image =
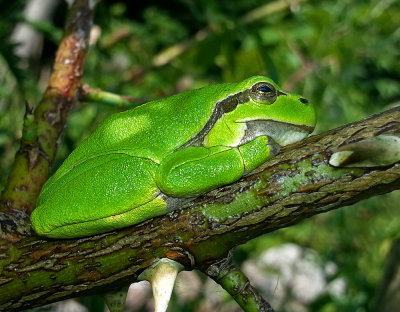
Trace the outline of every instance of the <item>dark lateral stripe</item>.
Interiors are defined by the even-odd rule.
[[[215,105],[210,117],[201,130],[194,136],[188,141],[176,150],[180,150],[187,147],[192,146],[202,146],[205,137],[213,127],[218,120],[225,114],[235,110],[238,105],[243,104],[249,101],[249,89],[244,90],[244,91],[230,95],[226,98],[224,100],[218,101]]]

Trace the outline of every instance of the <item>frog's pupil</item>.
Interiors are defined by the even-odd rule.
[[[263,92],[272,92],[272,89],[267,85],[262,85],[258,87],[257,90]]]

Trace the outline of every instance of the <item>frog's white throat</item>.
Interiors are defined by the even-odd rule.
[[[272,138],[275,142],[281,146],[284,146],[301,140],[308,136],[313,130],[313,128],[308,126],[303,125],[299,125],[289,124],[277,121],[271,120],[254,120],[250,121],[246,121],[245,125],[245,129],[241,140],[239,144],[240,145],[244,144],[260,136],[268,136]]]

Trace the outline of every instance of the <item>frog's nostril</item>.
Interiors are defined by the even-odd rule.
[[[304,98],[301,98],[299,99],[301,103],[306,104],[310,103],[309,102],[308,100]]]

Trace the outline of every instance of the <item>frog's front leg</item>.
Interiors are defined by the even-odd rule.
[[[230,184],[237,180],[245,174],[251,171],[263,163],[269,158],[277,152],[276,143],[266,136],[261,136],[243,145],[236,147],[219,146],[207,147],[189,147],[175,152],[164,159],[160,165],[156,177],[156,182],[158,187],[164,194],[175,197],[193,197],[224,185]]]
[[[280,146],[271,138],[267,136],[260,136],[249,142],[238,147],[244,162],[245,170],[244,175],[252,171],[259,166],[272,157],[278,154],[280,150]]]

